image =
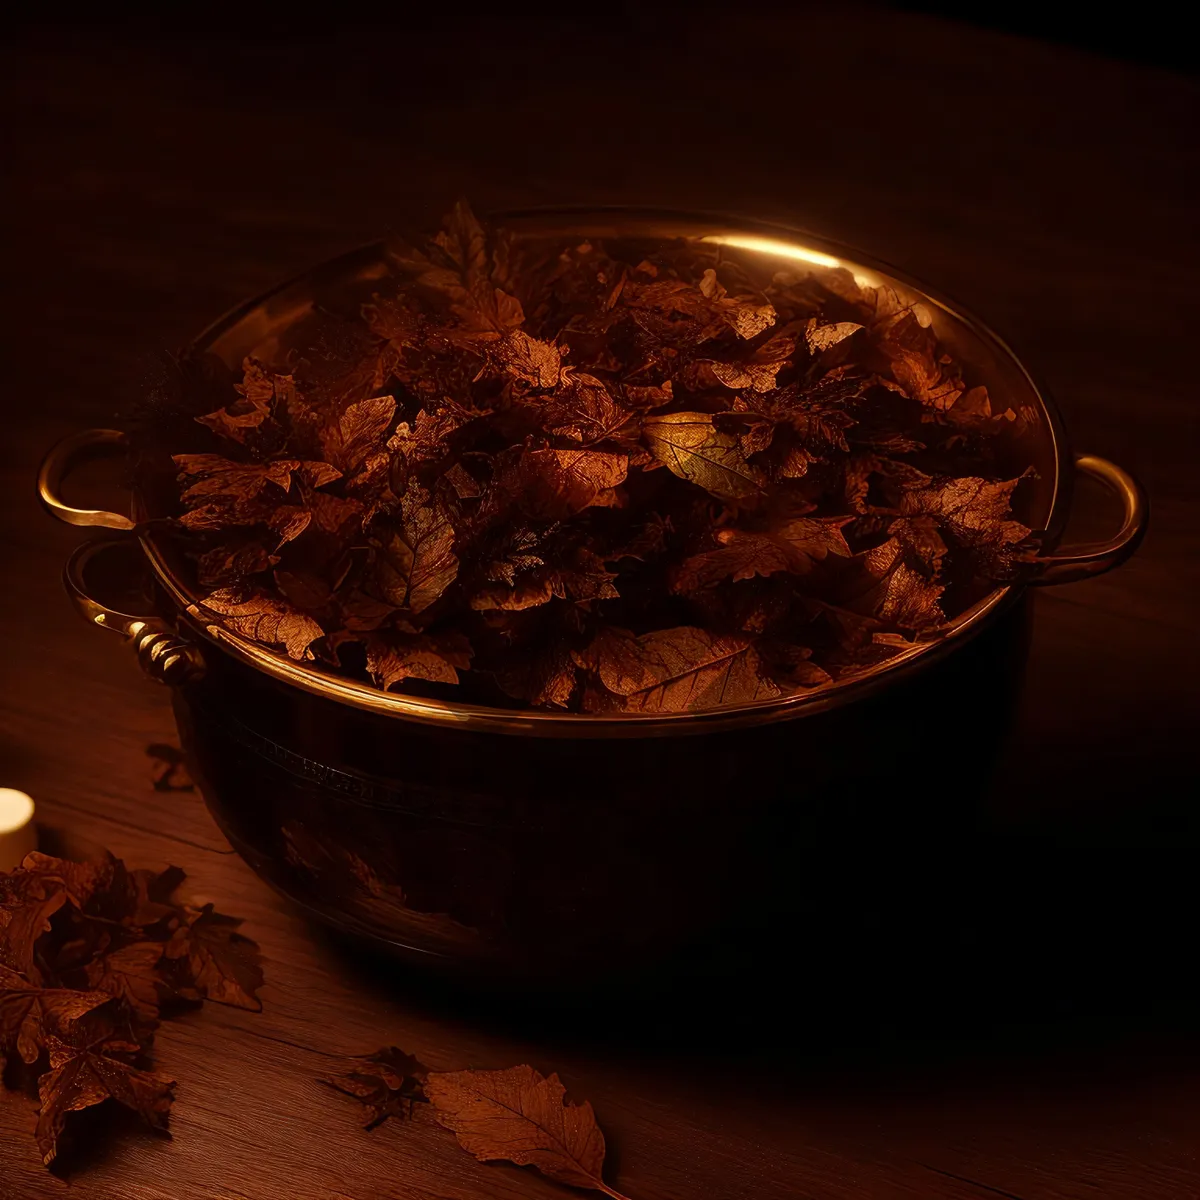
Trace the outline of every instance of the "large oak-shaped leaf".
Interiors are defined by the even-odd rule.
[[[652,454],[676,475],[703,488],[719,498],[736,501],[751,498],[760,492],[759,474],[744,458],[737,437],[717,429],[709,413],[681,412],[647,418],[643,424],[643,436]]]
[[[993,482],[977,477],[962,477],[942,481],[928,488],[916,488],[905,491],[901,498],[900,510],[905,516],[928,515],[935,517],[959,540],[971,547],[990,544],[1015,545],[1028,536],[1031,530],[1011,518],[1010,506],[1012,494],[1021,479]]]
[[[42,988],[30,983],[20,974],[0,964],[0,1064],[6,1054],[15,1051],[25,1063],[32,1064],[36,1061],[49,1036],[63,1033],[70,1024],[101,1004],[107,1003],[111,997],[103,992],[73,990],[62,988]]]
[[[460,562],[454,552],[455,532],[446,514],[437,503],[431,503],[428,492],[411,486],[402,500],[399,521],[386,528],[379,538],[375,573],[380,592],[389,603],[416,613],[422,612],[436,601],[457,576]]]
[[[178,928],[164,948],[164,957],[172,966],[169,978],[176,994],[186,999],[205,999],[238,1008],[261,1011],[261,1003],[255,994],[263,979],[256,943],[237,933],[242,921],[213,911],[213,906],[208,904],[199,910],[189,910],[185,924]]]
[[[37,1139],[45,1164],[50,1165],[58,1154],[58,1142],[69,1114],[112,1099],[140,1114],[152,1128],[165,1132],[175,1082],[131,1065],[141,1049],[118,1002],[109,1002],[74,1021],[62,1037],[47,1037],[51,1070],[39,1080],[40,1109],[37,1126]]]
[[[577,1105],[566,1100],[564,1087],[555,1073],[545,1078],[527,1064],[500,1071],[462,1071],[430,1074],[423,1087],[440,1123],[453,1131],[463,1147],[481,1161],[506,1161],[531,1166],[557,1181],[571,1186],[598,1191],[617,1200],[625,1200],[601,1179],[606,1145],[590,1104]]]
[[[459,200],[446,219],[443,230],[437,234],[429,255],[397,243],[388,248],[393,260],[404,269],[415,274],[417,283],[442,296],[458,319],[464,332],[493,337],[522,324],[524,315],[520,302],[493,281],[487,233],[464,200]]]
[[[203,601],[203,608],[221,617],[221,623],[230,629],[252,640],[271,646],[282,646],[291,658],[310,659],[314,656],[310,649],[311,643],[325,634],[316,621],[279,598],[259,589],[246,593],[236,588],[223,588],[210,593]]]
[[[95,959],[87,965],[87,980],[90,987],[111,997],[123,998],[140,1017],[149,1020],[157,1019],[160,1003],[170,993],[158,968],[163,958],[163,946],[160,942],[140,941],[120,948]]]
[[[626,710],[653,713],[677,712],[746,703],[779,695],[779,688],[761,674],[759,657],[750,638],[716,634],[697,627],[683,626],[637,636],[627,630],[611,627],[602,631],[579,657],[580,664],[596,672],[605,688],[623,698]]]

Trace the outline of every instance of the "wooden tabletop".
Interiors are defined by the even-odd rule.
[[[1195,957],[1196,705],[1200,495],[1194,354],[1200,245],[1196,206],[1198,81],[929,18],[851,8],[738,15],[737,6],[702,6],[671,19],[426,18],[420,27],[253,32],[240,42],[210,33],[27,29],[5,46],[10,178],[4,277],[7,379],[3,394],[0,783],[31,792],[45,821],[106,845],[136,866],[183,865],[192,897],[243,917],[266,958],[262,1014],[211,1006],[161,1028],[156,1064],[179,1081],[170,1141],[131,1129],[79,1157],[67,1186],[39,1164],[28,1101],[0,1092],[0,1200],[73,1194],[81,1200],[551,1197],[567,1193],[527,1170],[478,1164],[435,1127],[395,1123],[364,1134],[350,1102],[313,1082],[349,1056],[395,1042],[438,1069],[534,1064],[592,1103],[610,1142],[610,1181],[634,1198],[1194,1199],[1200,1192],[1200,1039],[1185,966]],[[1077,444],[1139,473],[1154,499],[1153,527],[1137,559],[1111,576],[1039,594],[1020,718],[962,873],[993,897],[1046,896],[1043,927],[1062,932],[1054,970],[976,945],[971,964],[894,944],[846,1023],[805,1002],[824,989],[823,965],[800,936],[775,971],[722,994],[585,1009],[471,995],[354,958],[309,927],[229,850],[197,795],[152,791],[145,746],[175,739],[167,692],[144,680],[125,647],[72,615],[58,576],[79,534],[43,516],[33,498],[35,464],[54,438],[107,420],[136,382],[144,352],[179,344],[237,300],[404,221],[429,222],[461,192],[482,208],[570,202],[633,202],[748,213],[824,231],[936,284],[997,327],[1059,400]]]

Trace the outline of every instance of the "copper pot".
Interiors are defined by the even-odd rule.
[[[1070,454],[1059,414],[1010,350],[976,318],[890,269],[815,236],[728,218],[620,210],[504,213],[503,222],[522,238],[702,236],[769,260],[846,266],[865,283],[886,282],[929,314],[944,345],[1023,420],[1010,449],[1014,473],[1032,465],[1037,474],[1016,516],[1045,535],[1029,579],[989,591],[934,636],[858,676],[809,693],[695,713],[596,715],[491,708],[391,693],[284,658],[214,623],[202,613],[150,519],[162,514],[154,496],[135,491],[130,515],[69,507],[59,496],[60,482],[82,453],[124,440],[120,431],[92,430],[67,439],[48,453],[39,478],[40,498],[59,520],[129,533],[131,537],[83,545],[65,567],[67,590],[85,617],[130,639],[149,674],[172,685],[181,737],[207,803],[235,848],[260,875],[321,920],[416,958],[528,973],[596,970],[659,956],[741,913],[788,908],[802,895],[795,868],[808,849],[913,835],[926,840],[960,821],[1000,741],[1025,654],[1020,599],[1025,586],[1065,583],[1108,571],[1133,554],[1148,525],[1148,499],[1133,477],[1101,457]],[[235,366],[249,353],[270,363],[303,342],[316,305],[353,305],[369,297],[385,270],[381,245],[352,252],[233,310],[194,343]],[[1124,510],[1121,528],[1103,543],[1060,548],[1075,473],[1091,474],[1118,495]],[[153,602],[134,607],[108,600],[99,581],[118,556],[139,558],[153,578]],[[921,803],[907,802],[894,791],[898,764],[916,761],[929,738],[939,741],[937,778],[924,781]]]

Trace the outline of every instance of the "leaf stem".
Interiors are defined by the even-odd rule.
[[[630,1200],[630,1198],[606,1185],[602,1180],[598,1180],[598,1189],[612,1200]]]

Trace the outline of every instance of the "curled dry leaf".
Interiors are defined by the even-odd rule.
[[[207,359],[181,362],[179,412],[164,402],[147,435],[150,462],[175,461],[153,493],[178,496],[170,530],[195,568],[195,595],[222,626],[300,660],[314,659],[387,689],[429,692],[481,705],[530,704],[580,711],[657,711],[656,705],[731,703],[842,678],[918,632],[930,639],[989,587],[1018,577],[1032,533],[1016,516],[1024,414],[994,411],[985,381],[949,356],[928,311],[841,268],[803,267],[770,275],[756,256],[687,240],[531,238],[482,222],[460,201],[435,236],[394,241],[357,314],[341,292],[244,364],[239,379]],[[683,684],[650,670],[646,687],[614,692],[573,658],[617,630],[627,630],[644,655],[669,657]],[[726,661],[713,647],[736,646]]]
[[[623,454],[581,449],[557,450],[527,450],[520,459],[519,469],[524,487],[522,498],[522,506],[532,516],[551,520],[571,516],[596,503],[598,496],[623,482],[627,474],[628,457]]]
[[[472,653],[470,643],[464,636],[455,634],[433,635],[376,634],[366,640],[367,669],[379,685],[385,690],[407,679],[415,679],[452,684],[458,683],[458,671],[469,669]]]
[[[376,563],[376,581],[383,598],[396,607],[420,613],[435,603],[457,575],[460,563],[454,552],[455,532],[446,514],[421,488],[410,488],[402,501],[399,521],[383,527],[379,542]]]
[[[756,472],[744,458],[736,437],[718,430],[708,414],[696,412],[680,412],[647,418],[643,424],[643,435],[652,454],[674,474],[703,488],[718,498],[734,501],[747,499],[760,493],[760,482]]]
[[[606,690],[623,698],[626,710],[653,713],[670,713],[745,703],[780,695],[780,688],[764,676],[751,638],[716,635],[692,626],[661,630],[638,637],[626,630],[613,627],[601,631],[586,650],[577,656],[578,664],[596,673]]]
[[[111,1100],[137,1111],[156,1129],[165,1129],[174,1084],[145,1069],[153,1032],[164,1007],[205,996],[230,1002],[231,976],[238,985],[231,1002],[258,1006],[251,993],[262,979],[253,970],[229,965],[231,956],[243,963],[252,957],[253,944],[242,938],[232,950],[212,949],[234,940],[227,931],[237,923],[205,909],[198,912],[172,900],[185,874],[173,866],[161,871],[131,870],[107,852],[93,861],[76,862],[34,852],[15,871],[0,874],[0,929],[7,958],[0,966],[0,1061],[9,1060],[4,1080],[20,1088],[37,1079],[41,1105],[36,1135],[45,1163],[54,1161],[71,1113]]]
[[[155,791],[193,791],[195,786],[189,772],[181,749],[166,743],[154,743],[147,746],[146,753],[153,760],[152,783]]]
[[[25,1064],[36,1063],[49,1035],[63,1033],[71,1024],[88,1012],[111,999],[111,995],[101,991],[77,991],[72,989],[39,987],[29,982],[19,973],[0,964],[0,1066],[8,1053],[15,1051]]]
[[[221,618],[224,625],[252,640],[283,647],[291,658],[312,659],[311,644],[324,635],[324,630],[316,621],[279,598],[259,589],[245,596],[236,589],[218,589],[204,597],[203,607]]]
[[[342,412],[337,423],[321,431],[322,450],[328,462],[311,465],[327,470],[314,474],[310,480],[311,486],[317,487],[341,475],[354,476],[372,456],[380,453],[395,414],[396,404],[392,396],[382,396],[352,403]]]
[[[121,1009],[113,1002],[86,1012],[71,1023],[62,1037],[50,1035],[45,1039],[51,1070],[40,1078],[38,1088],[41,1105],[35,1134],[45,1165],[51,1165],[58,1153],[58,1143],[68,1115],[111,1099],[139,1114],[155,1131],[166,1131],[175,1082],[133,1065],[143,1050],[128,1021],[122,1019]]]
[[[264,981],[256,944],[238,933],[242,920],[216,913],[210,903],[199,910],[187,910],[183,921],[163,948],[163,957],[172,967],[169,977],[175,994],[186,999],[203,999],[253,1011],[261,1011],[261,1002],[255,994]]]
[[[328,1086],[359,1101],[364,1107],[363,1128],[373,1129],[391,1117],[402,1119],[411,1118],[416,1104],[426,1102],[422,1084],[429,1071],[418,1059],[395,1046],[381,1049],[363,1059],[356,1060],[351,1070],[320,1080]]]
[[[571,1104],[556,1073],[546,1078],[526,1064],[500,1071],[460,1071],[429,1074],[423,1087],[439,1122],[454,1132],[461,1146],[481,1161],[507,1161],[522,1166],[531,1166],[556,1181],[575,1187],[598,1191],[617,1200],[626,1199],[603,1182],[602,1175],[606,1146],[590,1103]]]

